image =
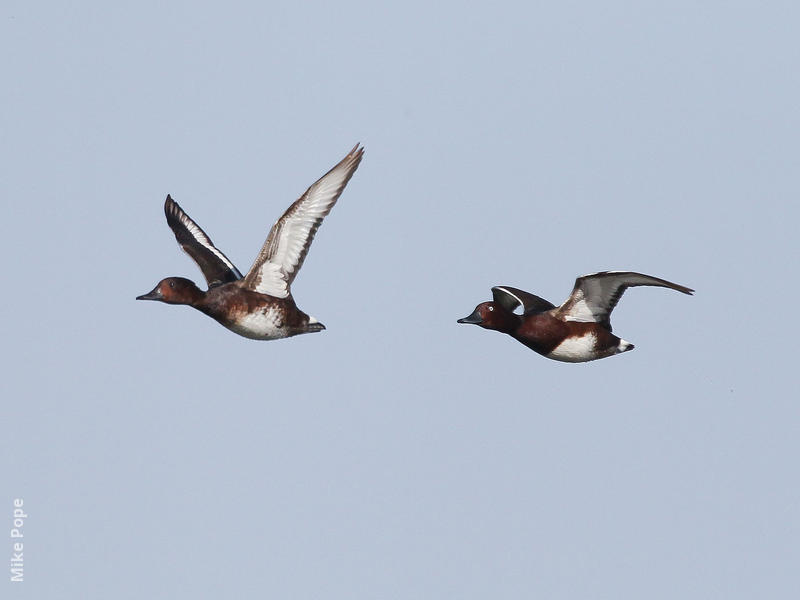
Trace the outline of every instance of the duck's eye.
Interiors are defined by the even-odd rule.
[[[174,281],[170,281],[169,284],[170,288],[173,288],[173,290],[175,286],[175,282]]]
[[[488,309],[490,312],[494,310],[494,307],[493,306],[489,306]]]

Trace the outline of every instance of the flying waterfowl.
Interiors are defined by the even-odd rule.
[[[691,295],[694,290],[662,279],[634,272],[607,271],[578,277],[569,298],[559,307],[533,294],[508,286],[492,287],[493,301],[480,303],[470,315],[457,321],[458,323],[471,324],[506,333],[545,357],[563,362],[584,362],[607,357],[632,350],[635,346],[613,334],[609,316],[628,287],[645,286],[665,287]]]
[[[161,280],[152,291],[135,299],[188,305],[206,314],[239,335],[256,340],[273,340],[324,330],[324,325],[297,308],[290,287],[306,257],[315,233],[338,199],[362,160],[364,148],[357,144],[348,155],[316,182],[296,201],[289,207],[273,226],[252,267],[244,277],[231,261],[216,247],[208,236],[168,194],[164,208],[167,221],[181,247],[199,266],[208,284],[208,291],[201,291],[190,279],[171,277]]]

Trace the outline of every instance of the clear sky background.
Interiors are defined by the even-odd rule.
[[[0,596],[19,599],[264,598],[295,599],[794,599],[800,597],[800,403],[796,384],[797,323],[790,313],[797,298],[798,146],[800,118],[800,10],[796,2],[326,3],[9,2],[0,9],[3,92],[0,96],[0,237],[6,258],[2,305],[1,557],[11,556],[12,499],[25,499],[25,583],[0,582]],[[203,278],[167,229],[161,205],[169,192],[244,272],[282,211],[358,141],[367,146],[364,161],[320,231],[292,290],[299,306],[325,323],[328,331],[275,342],[247,341],[190,308],[133,301],[166,275]],[[560,304],[579,275],[605,269],[636,270],[694,287],[694,298],[654,287],[629,290],[614,314],[615,331],[638,346],[634,352],[585,365],[550,362],[505,336],[457,323],[499,283],[520,287]]]

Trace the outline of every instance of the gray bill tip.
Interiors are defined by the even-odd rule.
[[[477,310],[466,317],[457,320],[457,323],[462,324],[479,324],[483,322],[483,321],[479,314]]]
[[[162,297],[160,292],[157,288],[145,294],[136,297],[136,300],[160,300]]]

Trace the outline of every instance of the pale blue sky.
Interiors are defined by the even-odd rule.
[[[3,475],[0,479],[0,521],[10,528],[13,498],[23,497],[28,511],[24,584],[0,583],[3,598],[116,599],[166,598],[397,599],[793,599],[800,596],[800,411],[795,374],[797,327],[786,314],[797,295],[797,190],[800,89],[797,3],[728,2],[376,3],[8,3],[0,10],[3,92],[0,96],[0,236],[8,258],[2,308]],[[240,338],[192,309],[133,301],[166,275],[203,279],[165,224],[161,203],[169,192],[242,270],[248,269],[275,218],[358,141],[367,147],[363,163],[319,233],[292,290],[300,307],[326,324],[327,332],[264,344]],[[639,270],[695,288],[694,298],[661,289],[631,289],[614,312],[614,330],[638,347],[625,355],[579,366],[548,361],[503,335],[455,324],[499,283],[522,288],[560,304],[578,275],[604,269]],[[3,534],[0,555],[11,555],[11,540]]]

